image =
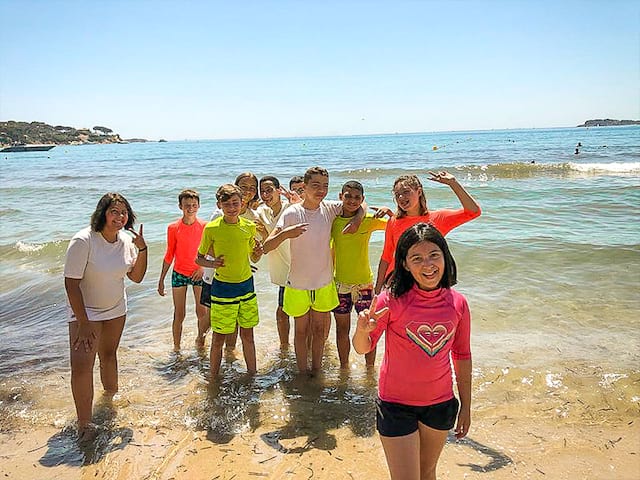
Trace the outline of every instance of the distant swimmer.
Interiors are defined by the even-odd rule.
[[[580,152],[579,153],[579,148],[576,147],[574,154],[579,154]]]
[[[577,147],[582,147],[582,146],[581,142],[578,142]]]

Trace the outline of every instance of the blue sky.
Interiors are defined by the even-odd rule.
[[[126,138],[207,139],[303,136],[509,128],[572,126],[592,118],[640,119],[640,2],[628,0],[590,1],[295,1],[213,2],[183,1],[112,1],[0,0],[0,120],[40,121],[77,127],[108,126]]]

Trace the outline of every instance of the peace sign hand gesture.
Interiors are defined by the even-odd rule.
[[[134,232],[133,228],[129,228],[128,230],[133,236],[133,242],[136,247],[140,250],[144,250],[146,247],[146,243],[143,236],[143,225],[141,224],[138,232]]]
[[[376,310],[376,306],[378,297],[379,296],[375,295],[372,300],[370,309],[366,309],[361,312],[358,316],[357,329],[368,334],[376,329],[377,325],[377,320],[387,314],[389,307],[385,307],[379,310]]]

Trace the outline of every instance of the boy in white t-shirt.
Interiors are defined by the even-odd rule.
[[[285,313],[294,317],[295,321],[294,344],[298,369],[301,373],[309,371],[308,364],[307,333],[312,331],[312,359],[311,372],[318,372],[321,368],[324,345],[329,332],[330,320],[330,313],[339,303],[335,284],[333,278],[333,263],[330,244],[332,222],[342,211],[342,202],[324,200],[328,192],[329,175],[326,169],[319,167],[310,167],[304,175],[305,195],[303,202],[291,205],[283,212],[275,227],[266,240],[263,247],[265,253],[272,251],[289,238],[291,261],[284,293],[283,308]],[[344,233],[352,233],[356,231],[364,215],[363,206],[354,218],[345,228]]]
[[[276,311],[276,319],[281,349],[286,350],[289,345],[290,319],[283,309],[284,289],[289,271],[290,259],[289,243],[283,242],[267,256],[270,279],[273,284],[278,286],[278,303]],[[257,219],[265,226],[268,235],[272,232],[285,209],[289,205],[288,201],[281,198],[281,189],[279,180],[273,176],[265,176],[259,180],[259,193],[263,203],[256,210]]]

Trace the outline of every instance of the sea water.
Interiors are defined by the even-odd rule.
[[[183,188],[194,188],[201,193],[201,218],[207,218],[215,207],[215,189],[245,171],[276,176],[283,182],[317,164],[330,171],[329,199],[336,199],[342,183],[355,178],[364,184],[367,204],[393,206],[391,188],[395,177],[413,172],[422,178],[430,209],[459,207],[459,202],[448,186],[428,181],[428,171],[446,170],[455,175],[482,206],[482,216],[447,235],[458,265],[459,282],[456,288],[468,298],[473,318],[474,395],[480,396],[479,408],[489,409],[504,401],[544,403],[549,394],[568,388],[624,417],[638,414],[640,347],[640,128],[636,127],[589,128],[448,132],[344,137],[142,143],[118,145],[59,146],[47,152],[4,154],[1,159],[0,212],[0,428],[22,422],[63,427],[75,418],[69,386],[68,339],[62,271],[68,240],[87,224],[101,194],[118,190],[131,202],[149,247],[149,269],[141,285],[128,283],[129,312],[119,352],[121,396],[117,421],[140,425],[205,428],[222,437],[262,424],[282,432],[289,428],[308,429],[328,421],[338,427],[348,425],[357,434],[371,434],[376,376],[352,350],[350,371],[339,370],[333,328],[327,345],[323,376],[309,383],[296,377],[294,352],[280,352],[275,322],[276,288],[270,284],[264,259],[255,277],[262,321],[255,331],[259,375],[251,379],[245,375],[241,351],[223,360],[221,381],[216,390],[207,390],[208,360],[193,349],[196,322],[191,302],[185,319],[182,354],[173,354],[171,334],[172,304],[170,296],[160,297],[155,291],[164,253],[166,226],[180,216],[176,197]],[[370,255],[375,270],[383,244],[383,233],[372,236]],[[493,394],[481,396],[490,387]]]

